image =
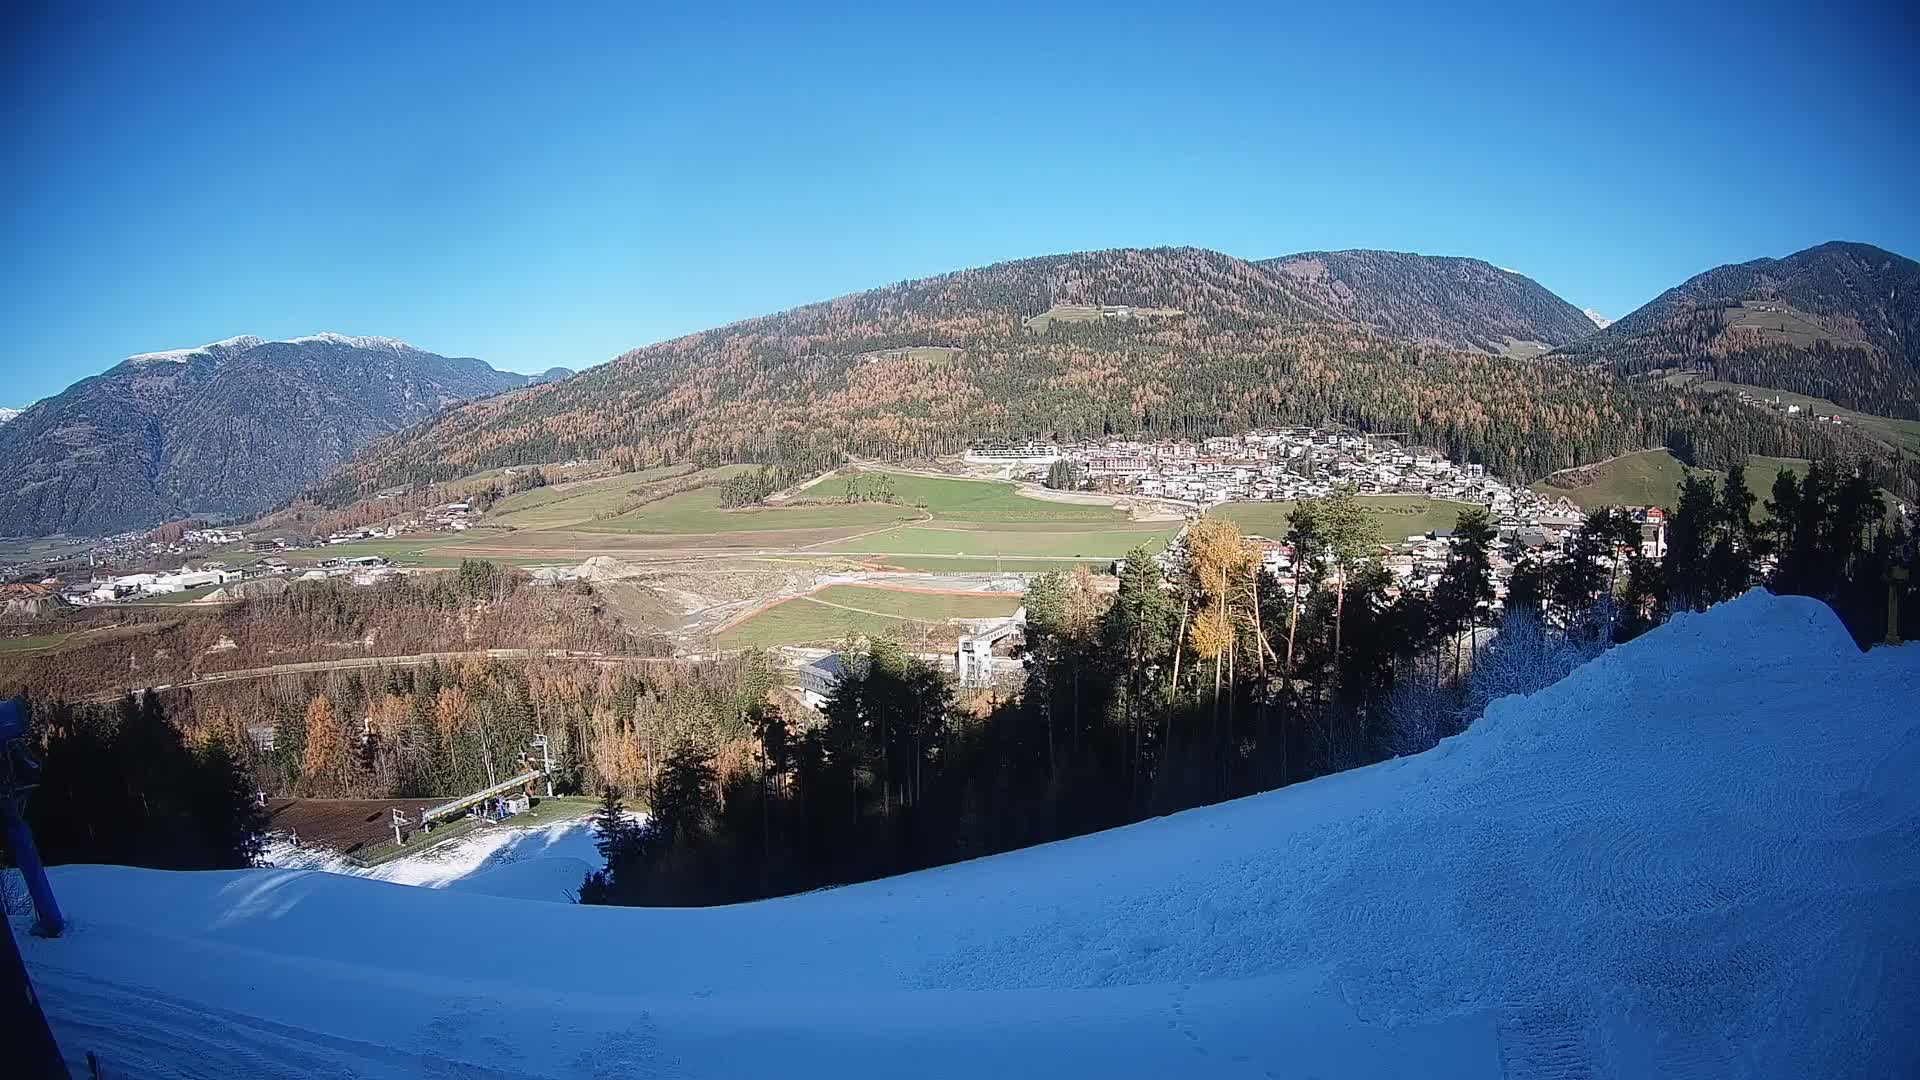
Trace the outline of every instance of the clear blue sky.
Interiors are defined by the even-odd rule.
[[[1796,9],[1523,5],[1482,13],[1324,5],[875,5],[866,10],[624,4],[595,14],[536,5],[327,5],[322,13],[287,14],[253,3],[228,7],[52,5],[12,13],[0,50],[3,122],[0,404],[24,404],[132,354],[250,333],[277,338],[324,330],[391,336],[518,370],[597,364],[634,345],[910,277],[1031,255],[1112,246],[1194,244],[1253,258],[1327,247],[1376,247],[1475,256],[1529,274],[1576,304],[1618,316],[1699,270],[1839,238],[1920,256],[1917,18],[1896,5],[1819,4]]]

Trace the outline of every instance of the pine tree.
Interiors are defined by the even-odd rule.
[[[620,789],[609,784],[603,790],[601,803],[591,816],[596,849],[611,871],[629,862],[636,853],[640,843],[641,829],[625,809]]]
[[[197,754],[191,806],[191,812],[207,844],[207,862],[219,868],[241,868],[256,865],[265,849],[268,821],[266,811],[256,802],[253,781],[222,736],[213,734]]]

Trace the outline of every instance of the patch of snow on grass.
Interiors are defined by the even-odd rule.
[[[557,895],[550,885],[560,874],[555,864],[579,865],[569,888],[576,891],[587,873],[606,865],[597,853],[591,820],[582,818],[523,828],[508,822],[492,825],[426,849],[416,855],[405,855],[372,867],[359,867],[326,848],[296,847],[277,836],[270,844],[263,860],[271,867],[312,870],[434,889],[471,887],[492,895],[518,895],[524,899],[573,900],[572,895]],[[546,870],[516,876],[495,873],[505,868],[532,861],[548,861]],[[526,881],[531,891],[523,895],[509,891],[514,881]],[[485,889],[474,886],[484,879]]]

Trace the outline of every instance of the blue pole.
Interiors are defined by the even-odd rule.
[[[4,816],[7,847],[28,888],[38,917],[34,932],[42,936],[58,937],[64,928],[64,922],[23,812],[26,796],[37,780],[38,765],[26,748],[26,718],[17,701],[0,701],[0,745],[5,754],[4,772],[0,774],[0,815]]]

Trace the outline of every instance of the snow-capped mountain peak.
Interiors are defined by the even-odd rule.
[[[1604,329],[1612,324],[1613,320],[1601,314],[1591,307],[1582,309],[1582,313],[1600,329]]]
[[[388,337],[347,335],[329,331],[272,342],[253,335],[242,335],[194,347],[137,354],[127,357],[126,362],[135,366],[159,363],[183,363],[196,356],[208,355],[221,357],[246,351],[264,344],[325,344],[340,345],[365,350],[376,350],[399,353],[420,351],[409,343]]]
[[[0,407],[0,424],[4,424],[18,417],[25,410]]]
[[[262,339],[251,335],[242,335],[195,347],[137,354],[127,357],[126,362],[137,365],[156,363],[181,363],[196,355],[219,353],[235,353],[244,351],[264,343]]]
[[[392,351],[419,351],[409,343],[390,337],[345,335],[329,331],[323,331],[315,334],[289,339],[287,343],[294,344],[319,343],[343,345],[361,349],[374,349]]]

